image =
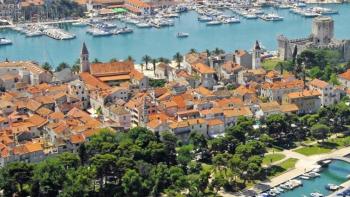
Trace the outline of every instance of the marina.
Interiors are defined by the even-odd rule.
[[[316,168],[313,170],[286,182],[279,185],[259,195],[262,197],[265,196],[294,197],[298,196],[305,197],[318,197],[327,196],[333,193],[340,193],[336,191],[344,187],[340,185],[348,180],[347,174],[350,174],[350,163],[343,161],[338,160],[334,160],[323,168]]]
[[[289,8],[260,7],[234,9],[227,4],[223,9],[192,8],[187,12],[163,11],[159,16],[151,17],[127,17],[123,15],[115,17],[110,20],[77,20],[69,24],[53,24],[47,26],[55,32],[63,31],[70,34],[58,33],[59,37],[51,31],[32,31],[24,33],[18,30],[22,27],[17,25],[13,30],[6,29],[0,30],[0,36],[13,41],[13,46],[4,46],[0,48],[0,59],[34,59],[40,62],[48,62],[56,66],[62,61],[55,58],[57,54],[69,64],[74,63],[81,43],[85,41],[92,49],[91,53],[92,57],[105,61],[116,57],[122,59],[130,55],[139,63],[142,57],[147,54],[153,57],[162,57],[171,58],[176,52],[185,53],[192,48],[199,50],[213,49],[218,47],[227,51],[241,48],[250,49],[252,43],[256,40],[261,41],[268,50],[273,50],[277,47],[276,39],[277,35],[282,34],[291,37],[304,37],[308,35],[311,19],[291,12]],[[341,38],[347,38],[350,33],[350,28],[337,29],[337,26],[349,26],[347,21],[350,16],[350,4],[332,4],[322,7],[335,10],[339,13],[333,16],[336,22],[337,36]],[[106,31],[106,27],[96,27],[97,23],[116,26],[120,30]],[[178,32],[185,32],[191,35],[184,39],[180,39],[176,36]],[[215,42],[206,42],[208,38],[215,39]],[[24,50],[19,54],[14,48]],[[61,41],[61,36],[70,40]],[[62,53],[70,49],[73,53]],[[251,35],[258,30],[259,34]],[[317,5],[312,5],[307,7],[317,7]],[[29,42],[32,47],[28,50]],[[258,19],[262,17],[268,20]],[[133,50],[133,54],[128,53]]]

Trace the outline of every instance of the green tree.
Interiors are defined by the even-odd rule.
[[[47,62],[45,62],[41,67],[45,70],[51,72],[52,70],[52,66]]]
[[[133,196],[137,197],[142,196],[146,196],[143,194],[143,190],[142,177],[134,170],[128,170],[124,175],[122,178],[122,187],[125,195],[134,197]]]
[[[85,197],[90,196],[90,195],[94,190],[94,176],[95,172],[92,171],[94,170],[88,167],[81,167],[76,170],[72,170],[68,171],[64,185],[62,191],[59,195],[61,197],[69,197],[73,196],[78,197]]]
[[[96,171],[96,176],[99,180],[100,186],[103,190],[105,185],[107,176],[111,176],[115,175],[117,170],[116,168],[116,164],[117,160],[116,156],[115,156],[111,154],[98,154],[91,158],[91,166],[93,166]]]
[[[177,67],[179,70],[181,66],[181,62],[183,61],[183,56],[178,52],[174,55],[173,60],[177,63]]]
[[[39,194],[43,196],[57,196],[60,189],[61,191],[63,184],[66,179],[66,171],[64,167],[60,161],[56,158],[49,158],[37,164],[34,170],[34,177],[33,175],[34,182],[37,182],[38,186]]]
[[[142,61],[144,62],[146,66],[146,70],[148,70],[148,66],[149,62],[153,59],[148,55],[146,55],[142,57]]]
[[[25,191],[24,186],[25,185],[30,185],[32,181],[33,171],[33,165],[27,163],[19,162],[12,162],[14,163],[10,163],[0,170],[0,188],[4,190],[4,195],[7,196],[11,196],[16,193],[20,196],[27,196],[29,193],[29,191]]]
[[[323,141],[326,137],[327,139],[328,134],[330,133],[330,129],[327,125],[321,124],[316,124],[312,126],[310,131],[312,136],[317,139]]]
[[[80,71],[80,59],[77,59],[73,66],[72,65],[71,71],[74,73],[79,73]]]
[[[58,72],[62,71],[63,69],[70,68],[70,67],[67,63],[63,62],[61,63],[60,63],[58,67],[57,67],[55,71]]]

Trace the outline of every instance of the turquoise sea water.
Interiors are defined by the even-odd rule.
[[[247,20],[241,17],[241,23],[228,25],[214,26],[207,26],[203,23],[197,22],[197,14],[194,12],[183,13],[180,18],[175,19],[175,26],[173,27],[158,29],[139,29],[134,27],[134,34],[105,37],[93,37],[85,33],[86,28],[78,27],[74,27],[66,25],[67,30],[76,34],[77,38],[73,40],[63,41],[58,41],[47,37],[27,38],[23,35],[9,30],[4,30],[0,31],[0,37],[5,37],[11,39],[14,43],[12,46],[0,46],[0,61],[6,58],[13,60],[35,60],[42,63],[46,61],[54,65],[58,65],[61,62],[73,63],[78,57],[83,42],[86,42],[91,55],[91,59],[96,58],[106,61],[112,58],[123,59],[130,55],[139,62],[145,54],[155,57],[164,57],[171,58],[177,52],[185,53],[192,48],[199,50],[203,50],[208,49],[213,50],[216,46],[227,51],[233,51],[236,49],[251,49],[255,40],[259,40],[268,49],[275,50],[277,45],[276,39],[277,35],[282,34],[292,38],[303,37],[309,35],[311,28],[311,18],[305,18],[301,16],[290,13],[289,10],[276,10],[272,8],[264,8],[264,10],[277,13],[285,18],[284,21],[274,22],[267,22],[260,20]],[[338,5],[332,4],[324,7],[330,7],[338,10],[339,14],[333,16],[335,20],[335,30],[337,38],[350,38],[350,4],[342,4]],[[185,39],[178,39],[176,36],[177,32],[187,32],[191,35]],[[226,13],[232,13],[230,10]]]
[[[347,180],[346,176],[350,174],[350,164],[346,162],[336,160],[331,163],[325,170],[320,173],[321,175],[320,177],[310,180],[303,180],[303,187],[300,187],[282,194],[278,196],[283,197],[297,197],[310,196],[310,193],[314,192],[318,192],[324,194],[324,197],[325,196],[332,193],[325,189],[326,185],[330,183],[334,184],[339,185]]]

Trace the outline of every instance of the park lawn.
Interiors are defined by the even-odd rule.
[[[276,152],[282,152],[283,150],[284,149],[276,146],[268,148],[267,147],[267,152],[271,153]]]
[[[263,165],[268,165],[275,162],[279,161],[285,158],[285,155],[280,153],[276,153],[274,154],[268,154],[264,156],[263,161]]]
[[[262,62],[262,67],[267,70],[274,70],[276,66],[279,62],[280,62],[282,61],[276,58],[272,58],[274,59],[267,59]]]
[[[299,160],[295,158],[290,158],[286,160],[277,165],[275,165],[269,168],[268,171],[268,177],[271,178],[275,177],[289,170],[294,168],[296,163]]]
[[[307,156],[322,154],[328,153],[332,151],[332,148],[327,148],[322,146],[318,144],[316,145],[315,145],[304,147],[294,150],[296,152],[304,155]]]

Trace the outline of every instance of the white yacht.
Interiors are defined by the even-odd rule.
[[[223,23],[221,21],[215,20],[213,21],[207,22],[206,25],[211,26],[217,25],[221,25]]]
[[[4,38],[0,38],[0,45],[11,45],[12,43],[12,41],[8,39]]]
[[[265,14],[259,17],[262,19],[268,21],[282,21],[284,18],[276,14]]]

